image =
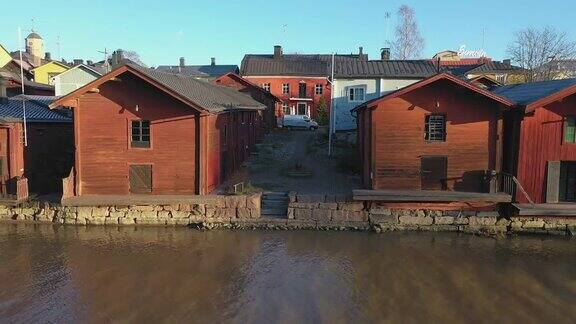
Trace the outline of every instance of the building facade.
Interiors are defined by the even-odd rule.
[[[85,85],[95,80],[101,76],[102,72],[92,67],[87,66],[83,64],[81,64],[54,76],[50,78],[49,83],[54,86],[55,90],[55,95],[60,96],[65,95],[80,88]]]

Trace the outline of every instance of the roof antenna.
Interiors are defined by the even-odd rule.
[[[389,21],[391,16],[389,12],[385,12],[384,16],[385,22],[385,44],[388,44],[389,40]]]

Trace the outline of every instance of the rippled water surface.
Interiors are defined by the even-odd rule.
[[[56,227],[45,225],[0,224],[0,322],[181,322],[288,323],[321,322],[331,323],[346,322],[504,322],[527,323],[538,322],[555,323],[576,321],[576,239],[525,237],[494,239],[455,234],[407,233],[376,234],[343,232],[198,231],[182,228],[150,228]]]

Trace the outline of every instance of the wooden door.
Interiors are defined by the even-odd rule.
[[[446,190],[447,168],[447,156],[422,156],[421,159],[421,190]]]
[[[152,193],[152,165],[129,165],[129,187],[130,193]]]
[[[8,134],[9,130],[6,128],[0,128],[0,195],[6,196],[7,192],[7,182],[9,178],[8,157],[9,157]]]

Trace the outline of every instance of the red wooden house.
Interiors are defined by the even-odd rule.
[[[271,93],[243,78],[237,74],[233,73],[228,73],[221,76],[214,80],[214,84],[233,88],[252,97],[253,99],[266,105],[266,109],[263,113],[262,120],[263,126],[258,128],[259,132],[258,139],[262,138],[264,134],[277,126],[277,121],[275,116],[277,108],[282,101],[277,97]]]
[[[284,54],[281,46],[274,46],[274,55],[265,55],[247,54],[242,61],[240,73],[242,77],[270,92],[283,101],[276,113],[278,119],[284,115],[306,115],[312,118],[318,118],[318,107],[322,97],[328,110],[331,103],[331,96],[329,80],[332,55],[310,54]],[[353,55],[337,55],[340,59],[357,58],[362,54]]]
[[[493,92],[515,102],[516,108],[507,115],[505,127],[506,131],[506,151],[504,167],[504,171],[517,178],[517,182],[522,187],[516,186],[515,195],[515,201],[522,203],[533,202],[537,204],[576,202],[576,112],[574,108],[576,104],[576,79],[565,79],[512,85],[495,88]],[[568,203],[562,205],[571,208],[576,216],[576,208]]]
[[[54,104],[72,107],[74,111],[75,153],[74,195],[181,194],[207,194],[214,190],[232,170],[238,167],[248,155],[250,147],[256,140],[257,122],[267,107],[235,89],[215,85],[186,76],[167,73],[127,63],[100,78],[61,98]]]
[[[450,192],[488,193],[497,191],[490,187],[493,174],[500,171],[502,158],[502,122],[503,112],[512,105],[511,101],[449,74],[441,73],[365,103],[355,108],[358,118],[358,140],[361,158],[363,183],[366,189],[389,191],[404,190],[409,197],[410,192],[433,190]],[[417,194],[412,199],[418,201]]]

